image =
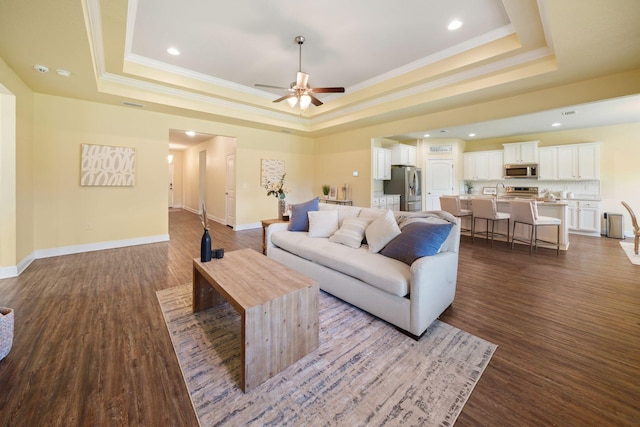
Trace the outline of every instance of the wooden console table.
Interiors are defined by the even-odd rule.
[[[263,254],[266,255],[266,230],[271,224],[278,223],[289,222],[287,219],[287,221],[280,219],[264,219],[266,220],[261,220],[262,226],[262,242]]]
[[[228,252],[223,258],[204,263],[199,258],[193,259],[193,311],[196,312],[217,306],[226,299],[241,315],[241,387],[245,392],[267,380],[307,354],[317,349],[319,344],[319,321],[318,317],[319,289],[317,282],[251,249]]]
[[[345,205],[352,206],[352,200],[346,200],[330,199],[326,199],[320,198],[319,201],[322,202],[329,204]]]

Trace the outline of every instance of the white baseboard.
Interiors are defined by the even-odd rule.
[[[162,235],[150,236],[140,238],[128,239],[93,243],[55,248],[38,250],[35,251],[35,258],[38,259],[73,254],[87,252],[124,247],[154,243],[168,241],[170,236],[167,234]]]
[[[5,267],[0,267],[0,279],[6,278],[15,277],[22,273],[34,260],[44,258],[109,249],[169,241],[169,234],[150,236],[140,238],[128,239],[86,244],[38,250],[33,252],[19,262],[17,266]]]
[[[262,227],[261,223],[251,223],[247,224],[243,224],[233,226],[234,231],[240,231],[252,229],[260,228]]]
[[[0,279],[2,279],[14,277],[18,276],[18,270],[17,266],[13,266],[9,267],[0,267]]]

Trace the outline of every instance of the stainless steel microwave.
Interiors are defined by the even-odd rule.
[[[538,164],[506,164],[504,168],[504,178],[524,178],[537,179],[538,175]]]

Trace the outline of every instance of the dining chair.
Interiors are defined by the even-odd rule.
[[[513,222],[512,241],[511,249],[513,250],[516,241],[529,243],[529,251],[531,255],[534,245],[537,251],[537,243],[542,242],[556,246],[556,255],[559,255],[560,241],[560,233],[561,219],[538,215],[537,206],[537,201],[516,200],[510,201],[511,213],[511,218]],[[546,240],[538,239],[538,227],[556,226],[556,242]],[[524,239],[516,236],[516,224],[521,224],[528,226],[529,234],[528,239]]]
[[[472,217],[473,215],[472,210],[466,209],[461,208],[461,204],[459,196],[441,196],[439,197],[441,209],[442,210],[452,214],[456,217],[461,219],[464,217]],[[470,232],[472,229],[465,229],[461,227],[461,231]]]
[[[627,209],[631,217],[632,223],[634,230],[634,252],[637,256],[639,254],[640,232],[640,228],[638,222],[634,213],[630,206],[626,202],[622,201],[622,205]]]
[[[495,222],[507,220],[507,231],[506,235],[507,239],[507,243],[509,243],[510,213],[497,212],[497,206],[495,198],[474,198],[472,201],[472,210],[473,216],[471,236],[472,234],[472,243],[474,240],[475,234],[485,234],[486,239],[491,235],[491,246],[493,247],[494,234],[505,235],[501,233],[494,233],[495,226]],[[486,231],[482,232],[476,232],[476,221],[479,219],[486,221]],[[489,222],[491,222],[491,230],[489,233]]]

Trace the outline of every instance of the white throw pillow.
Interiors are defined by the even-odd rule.
[[[332,235],[329,240],[335,243],[339,243],[356,249],[360,247],[367,227],[373,220],[369,218],[346,218],[343,223],[341,228]]]
[[[329,211],[308,211],[309,227],[308,237],[329,237],[335,233],[338,229],[338,210],[333,210]]]
[[[377,253],[392,240],[399,235],[401,231],[391,210],[387,210],[384,214],[379,216],[370,224],[365,233],[370,253]]]

